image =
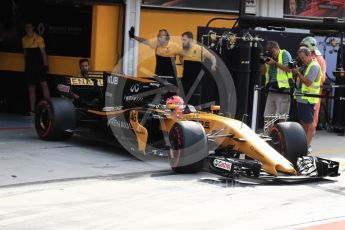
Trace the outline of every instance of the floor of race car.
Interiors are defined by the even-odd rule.
[[[66,142],[45,142],[36,138],[31,118],[5,114],[0,114],[0,229],[153,229],[314,229],[345,229],[345,137],[323,131],[318,132],[313,144],[313,154],[321,157],[339,161],[341,165],[341,177],[303,184],[258,184],[246,181],[233,182],[205,172],[194,175],[176,175],[170,172],[167,161],[163,159],[147,161],[140,161],[122,150],[77,136]]]

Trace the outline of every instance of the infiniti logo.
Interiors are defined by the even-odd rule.
[[[135,84],[131,86],[130,91],[130,92],[135,93],[139,92],[139,84]]]

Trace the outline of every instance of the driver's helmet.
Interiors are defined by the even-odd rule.
[[[167,108],[171,108],[175,111],[177,115],[182,115],[184,108],[184,100],[179,96],[172,96],[168,98],[167,98],[166,102],[166,106]]]
[[[309,37],[306,37],[301,41],[300,46],[304,46],[308,47],[310,51],[314,51],[318,50],[317,43],[316,39],[313,37],[307,36]]]

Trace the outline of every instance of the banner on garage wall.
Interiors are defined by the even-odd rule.
[[[92,10],[92,6],[74,5],[63,5],[49,4],[42,0],[35,0],[31,1],[23,0],[0,0],[0,52],[23,52],[21,40],[24,35],[24,25],[26,21],[32,21],[35,25],[37,33],[44,37],[46,45],[48,55],[85,57],[90,57],[91,45]]]
[[[318,17],[332,17],[345,18],[345,0],[284,0],[284,14],[287,16]]]

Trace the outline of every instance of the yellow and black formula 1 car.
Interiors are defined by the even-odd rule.
[[[180,173],[196,173],[207,165],[209,170],[213,173],[232,178],[240,175],[257,178],[272,178],[281,176],[295,178],[318,178],[328,176],[338,176],[339,163],[329,160],[307,156],[307,140],[303,129],[298,123],[292,122],[277,123],[272,130],[270,136],[259,135],[253,131],[243,122],[219,114],[219,106],[211,106],[210,112],[197,111],[194,106],[186,105],[181,97],[176,96],[176,87],[159,77],[148,79],[130,77],[119,74],[104,73],[102,78],[77,79],[73,78],[68,79],[57,86],[62,96],[41,101],[38,105],[36,112],[35,123],[38,136],[45,140],[66,140],[75,133],[100,139],[119,144],[127,150],[138,155],[162,155],[168,157],[173,171]],[[85,96],[81,95],[81,89],[89,93]]]

